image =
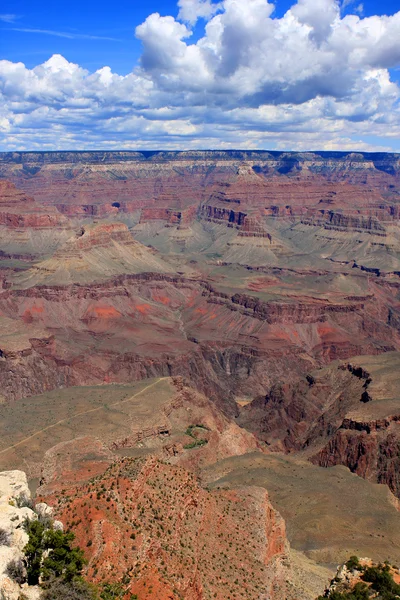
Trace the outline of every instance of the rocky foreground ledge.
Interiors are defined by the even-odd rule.
[[[53,509],[44,503],[40,503],[33,507],[30,491],[28,485],[26,474],[18,470],[0,472],[0,600],[19,600],[23,598],[27,600],[39,600],[41,592],[39,586],[29,586],[26,582],[21,585],[11,576],[11,566],[22,564],[24,556],[23,550],[28,541],[28,535],[23,526],[26,519],[35,520],[41,517],[51,517]],[[61,522],[54,522],[55,528],[62,528]]]

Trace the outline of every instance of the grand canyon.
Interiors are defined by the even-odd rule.
[[[381,153],[245,151],[0,152],[0,472],[25,472],[0,488],[6,499],[0,522],[8,510],[15,523],[25,509],[10,507],[20,488],[53,513],[85,553],[84,579],[94,584],[117,583],[123,586],[120,599],[312,600],[325,591],[339,564],[353,555],[400,565],[400,154]],[[18,599],[6,590],[11,581],[0,575],[0,598]]]

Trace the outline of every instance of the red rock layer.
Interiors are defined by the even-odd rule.
[[[190,224],[195,218],[197,207],[193,206],[185,210],[179,211],[167,208],[160,209],[156,208],[144,208],[141,212],[140,222],[145,223],[151,221],[155,221],[159,220],[164,221],[172,225],[181,225]]]
[[[285,571],[282,567],[288,549],[283,520],[270,504],[266,491],[258,488],[248,488],[209,492],[201,488],[195,476],[180,467],[171,466],[151,457],[147,460],[124,459],[109,467],[106,472],[77,489],[69,489],[58,496],[57,516],[75,531],[79,545],[84,548],[88,559],[87,576],[92,581],[122,581],[127,592],[134,593],[144,600],[165,600],[169,599],[202,600],[213,598],[224,600],[230,596],[245,594],[246,598],[255,600],[264,594],[274,599],[284,599],[286,595]]]
[[[0,346],[6,360],[0,363],[0,379],[9,399],[15,399],[34,393],[62,385],[81,385],[105,382],[125,382],[152,376],[183,375],[196,386],[225,404],[226,410],[237,410],[231,400],[233,380],[236,393],[257,394],[268,388],[282,376],[295,380],[300,372],[309,369],[311,364],[317,366],[336,358],[344,358],[360,354],[375,354],[400,347],[399,334],[394,317],[388,320],[388,307],[398,305],[397,288],[379,289],[379,296],[373,300],[371,295],[332,301],[308,298],[293,298],[289,301],[264,302],[253,296],[218,292],[205,282],[160,274],[143,273],[116,277],[99,284],[59,286],[43,286],[26,289],[4,289],[0,294],[0,312],[7,318],[37,326],[51,332],[51,342],[24,345],[24,360],[12,358],[2,340]],[[32,369],[42,375],[37,377]]]
[[[24,192],[17,190],[13,184],[7,181],[0,180],[0,225],[10,228],[49,228],[59,226],[65,222],[65,219],[52,208],[45,208],[36,203],[34,199],[27,196]]]

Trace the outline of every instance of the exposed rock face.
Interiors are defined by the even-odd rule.
[[[211,198],[210,203],[203,204],[200,209],[200,217],[210,221],[219,222],[226,222],[229,227],[240,227],[244,224],[247,214],[240,210],[240,201],[229,200],[222,197],[218,197],[216,198]]]
[[[64,214],[106,215],[119,210],[127,212],[140,208],[181,208],[208,198],[205,189],[210,189],[213,197],[240,204],[232,222],[238,222],[242,206],[277,207],[286,214],[294,214],[291,207],[322,203],[339,205],[343,202],[351,206],[373,202],[384,211],[385,202],[380,191],[385,190],[385,196],[391,196],[399,183],[399,156],[392,154],[313,153],[249,152],[218,151],[214,152],[140,152],[18,153],[0,155],[0,172],[3,177],[8,177],[39,199],[52,204],[55,195],[63,199],[56,204]],[[228,221],[231,217],[227,206],[227,214],[222,217]],[[207,219],[214,217],[206,212]],[[221,212],[216,218],[221,219]]]
[[[360,210],[358,214],[343,214],[342,212],[328,211],[322,210],[313,217],[307,219],[303,219],[302,222],[309,225],[323,226],[326,230],[351,231],[359,231],[357,232],[367,231],[371,234],[386,237],[386,230],[377,216],[370,216],[368,209],[366,215],[361,214]],[[380,216],[389,217],[388,213]]]
[[[141,273],[111,278],[106,282],[64,286],[54,285],[32,287],[25,289],[7,289],[0,293],[0,309],[7,319],[8,334],[0,336],[0,378],[6,398],[15,399],[64,385],[68,386],[107,382],[126,382],[153,376],[182,375],[203,391],[225,402],[225,409],[232,414],[236,410],[231,402],[233,385],[238,393],[260,393],[285,374],[293,380],[310,365],[305,352],[317,366],[333,359],[364,353],[377,353],[397,347],[397,332],[375,318],[376,305],[366,297],[361,303],[350,299],[339,303],[308,299],[289,302],[262,302],[258,298],[244,294],[229,295],[218,291],[205,282],[162,273]],[[43,264],[18,276],[18,280],[25,283],[28,277],[51,276]],[[83,276],[83,271],[75,265],[74,269]]]
[[[172,225],[184,225],[192,222],[196,214],[196,205],[185,210],[180,211],[166,208],[162,209],[154,208],[144,208],[141,212],[140,223],[146,223],[150,221],[165,221]]]
[[[0,541],[0,600],[18,600],[24,592],[30,600],[38,600],[40,593],[39,588],[33,587],[21,586],[10,578],[7,572],[7,565],[13,561],[17,562],[23,559],[23,549],[28,541],[28,536],[23,527],[24,520],[37,518],[36,513],[25,505],[30,501],[30,493],[25,473],[21,471],[0,472],[0,529],[3,533],[3,541],[8,538],[7,544]]]
[[[393,493],[400,499],[400,488],[398,476],[400,468],[400,429],[399,425],[391,427],[389,423],[386,427],[381,425],[375,435],[371,435],[368,431],[360,431],[361,425],[354,422],[352,430],[346,430],[346,423],[339,429],[333,439],[312,459],[315,463],[325,467],[329,467],[338,464],[342,464],[347,466],[358,475],[365,478],[378,483],[387,484]],[[367,430],[376,427],[376,423],[369,423],[365,425]],[[396,420],[400,421],[400,414]]]
[[[0,176],[8,178],[54,213],[56,207],[59,212],[72,218],[99,219],[114,217],[135,224],[134,231],[140,240],[170,252],[192,251],[196,254],[221,255],[228,262],[257,265],[287,264],[287,255],[294,255],[308,266],[315,264],[315,258],[354,261],[367,268],[381,269],[387,272],[400,271],[400,244],[396,232],[399,220],[400,176],[398,154],[248,152],[196,152],[34,153],[0,154]],[[215,239],[212,230],[214,224],[226,229],[225,247]],[[14,256],[27,254],[9,244],[2,251]]]
[[[14,276],[14,285],[26,288],[44,284],[53,285],[63,285],[75,282],[81,282],[106,279],[122,273],[137,273],[151,271],[169,273],[172,269],[156,252],[149,249],[133,239],[126,225],[121,223],[102,224],[91,227],[83,227],[55,252],[53,256],[37,264],[25,272]]]
[[[53,208],[49,207],[45,208],[36,202],[35,200],[16,188],[13,184],[7,181],[0,180],[0,226],[14,229],[21,228],[31,228],[40,229],[61,226],[66,220]]]
[[[335,365],[313,373],[294,384],[280,384],[273,387],[265,398],[258,398],[242,409],[239,422],[253,431],[271,447],[289,452],[303,452],[313,463],[326,467],[342,464],[363,478],[388,485],[393,494],[400,498],[400,489],[398,477],[400,465],[400,406],[397,393],[399,356],[396,352],[387,356],[358,358],[356,362]]]

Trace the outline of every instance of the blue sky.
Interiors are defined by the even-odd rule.
[[[335,0],[277,0],[274,11],[266,0],[221,0],[216,12],[214,0],[150,0],[143,2],[120,0],[116,5],[90,0],[49,1],[3,0],[0,11],[0,101],[0,149],[107,147],[230,147],[234,146],[306,149],[311,148],[400,150],[399,82],[400,78],[400,17],[398,0],[343,0],[340,9]]]
[[[75,0],[55,2],[48,0],[37,2],[22,0],[2,0],[0,12],[6,15],[15,15],[13,22],[0,22],[1,31],[0,42],[0,57],[15,62],[21,61],[30,68],[46,60],[53,54],[61,54],[71,62],[75,62],[90,70],[95,70],[107,65],[120,74],[128,74],[138,61],[141,51],[141,45],[134,35],[135,27],[144,21],[149,14],[157,12],[164,16],[169,15],[176,16],[178,12],[177,3],[171,0],[149,0],[145,2],[136,0],[119,0],[115,7],[109,2],[90,0]],[[400,9],[399,0],[363,0],[364,15],[392,15]],[[275,3],[277,16],[282,16],[293,3],[288,0],[279,0]],[[107,40],[97,39],[80,39],[79,34],[111,38]],[[74,36],[69,39],[55,35],[40,33],[41,30]],[[361,3],[357,2],[345,8],[343,12],[351,12],[351,7]],[[199,36],[203,30],[200,22],[196,32]],[[31,32],[21,30],[31,28]]]

